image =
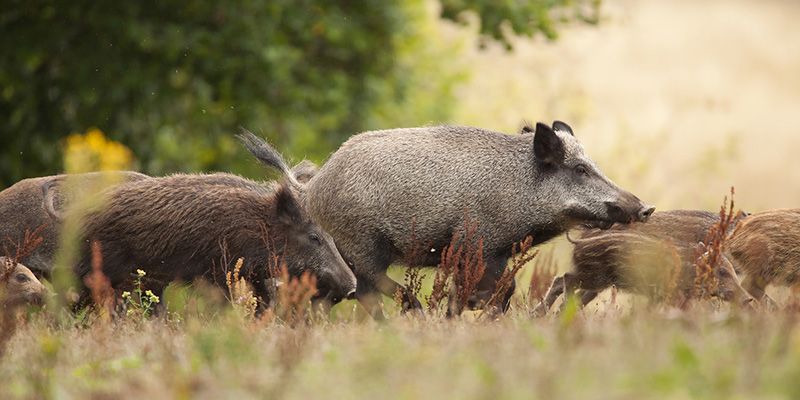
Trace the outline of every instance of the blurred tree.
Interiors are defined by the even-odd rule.
[[[473,12],[480,20],[480,33],[485,37],[490,37],[499,41],[511,49],[510,35],[522,35],[530,37],[542,32],[548,39],[554,39],[558,36],[555,27],[556,23],[577,20],[595,25],[599,19],[599,8],[602,0],[539,0],[517,1],[475,0],[441,0],[442,8],[441,14],[443,18],[467,24],[470,20],[464,17],[467,12]]]
[[[426,17],[426,1],[391,2],[372,0],[345,3],[314,0],[250,0],[239,2],[210,2],[202,0],[109,2],[105,1],[0,0],[0,158],[0,188],[25,177],[55,173],[61,170],[61,142],[68,134],[96,127],[132,149],[142,171],[153,174],[176,171],[229,170],[252,176],[261,172],[231,137],[241,125],[269,138],[285,152],[321,161],[349,135],[369,128],[446,121],[455,101],[452,89],[462,75],[446,61],[453,49],[442,42]],[[537,31],[553,36],[548,9],[572,4],[566,0],[521,2],[463,1],[443,0],[443,18],[455,19],[462,11],[473,10],[484,20],[480,31],[496,38],[505,38],[499,33],[506,20],[514,32],[529,35]]]

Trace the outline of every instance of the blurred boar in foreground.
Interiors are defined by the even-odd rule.
[[[670,210],[654,212],[646,223],[636,222],[625,225],[616,225],[608,230],[592,229],[581,229],[581,238],[587,238],[621,231],[636,232],[663,240],[669,240],[680,245],[692,246],[705,240],[710,230],[720,219],[719,213],[700,210]]]
[[[41,275],[48,276],[52,268],[53,259],[59,244],[58,234],[61,224],[59,219],[54,217],[43,208],[45,203],[43,187],[47,187],[51,203],[56,210],[60,210],[75,200],[81,200],[75,196],[89,196],[102,186],[102,181],[114,181],[119,182],[134,181],[150,178],[146,175],[128,171],[118,171],[114,172],[102,172],[68,175],[59,175],[25,179],[0,192],[0,244],[0,249],[7,248],[12,251],[17,246],[24,241],[25,233],[35,233],[42,238],[41,244],[30,253],[19,261]],[[70,185],[69,190],[65,190],[66,185]]]
[[[462,236],[469,220],[479,226],[475,237],[482,239],[486,270],[471,304],[478,306],[490,296],[511,255],[512,244],[532,235],[535,245],[546,241],[581,223],[606,228],[613,224],[646,220],[654,209],[610,181],[587,155],[567,124],[556,120],[551,127],[541,123],[525,129],[535,134],[509,135],[471,127],[441,126],[374,131],[355,135],[340,147],[307,184],[307,204],[312,215],[333,237],[344,258],[354,269],[359,281],[357,297],[374,317],[382,317],[377,293],[392,297],[401,287],[385,274],[392,262],[403,262],[410,266],[437,265],[441,252],[455,235]],[[507,306],[513,287],[504,295]]]
[[[584,229],[573,250],[574,273],[557,278],[552,285],[548,295],[535,311],[538,316],[544,314],[564,289],[564,285],[578,281],[577,286],[568,289],[581,289],[581,305],[588,304],[603,290],[612,285],[657,299],[671,295],[670,291],[679,290],[685,298],[690,295],[695,272],[695,266],[701,247],[701,242],[705,241],[710,231],[720,220],[719,213],[697,210],[671,210],[654,213],[646,223],[635,223],[615,226],[608,230]],[[740,299],[748,302],[749,296],[744,295],[728,260],[723,257],[722,266],[716,271],[719,284],[717,295],[726,300]]]

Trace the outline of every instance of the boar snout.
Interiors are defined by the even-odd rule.
[[[643,204],[639,199],[634,197],[634,199],[630,200],[624,199],[619,201],[605,202],[607,213],[610,221],[627,224],[633,222],[646,222],[655,210],[655,207]]]
[[[348,267],[337,268],[337,271],[319,274],[320,281],[318,287],[318,296],[329,300],[333,305],[345,299],[354,299],[356,294],[356,279],[353,273]]]
[[[44,298],[43,293],[32,293],[27,296],[27,302],[32,305],[37,306],[42,306],[44,303]]]
[[[754,307],[754,299],[741,285],[733,265],[724,255],[721,259],[721,264],[717,272],[717,276],[719,281],[718,290],[718,296],[723,300],[731,302],[739,302],[741,306],[750,307]]]
[[[637,217],[637,221],[642,222],[646,222],[649,218],[654,212],[656,207],[652,206],[644,206],[639,211]]]

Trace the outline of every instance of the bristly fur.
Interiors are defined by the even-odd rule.
[[[779,209],[755,213],[744,218],[734,230],[724,247],[736,269],[744,272],[746,276],[742,284],[755,299],[774,303],[764,291],[771,284],[793,287],[800,287],[800,209]]]
[[[251,279],[259,296],[266,301],[267,262],[276,254],[285,258],[291,275],[298,276],[310,269],[319,279],[320,285],[334,297],[341,298],[355,289],[355,279],[337,251],[330,236],[313,222],[287,183],[261,184],[234,175],[218,173],[206,175],[192,175],[178,174],[161,178],[154,178],[117,187],[110,195],[108,205],[86,216],[82,229],[83,240],[82,259],[76,270],[81,278],[91,272],[91,254],[88,244],[95,240],[102,244],[103,270],[115,288],[128,282],[130,274],[138,268],[147,271],[148,285],[156,291],[174,280],[190,281],[202,276],[224,286],[225,274],[237,258],[244,258],[243,276]]]

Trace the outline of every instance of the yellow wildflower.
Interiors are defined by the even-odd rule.
[[[83,135],[77,133],[69,135],[66,141],[64,159],[66,171],[72,173],[78,173],[94,171],[102,171],[130,169],[133,159],[131,151],[122,144],[108,139],[104,136],[103,132],[96,128],[92,128]]]
[[[145,293],[146,297],[147,295],[151,303],[159,303],[160,300],[158,296],[154,295],[154,294],[151,290],[147,290]]]

